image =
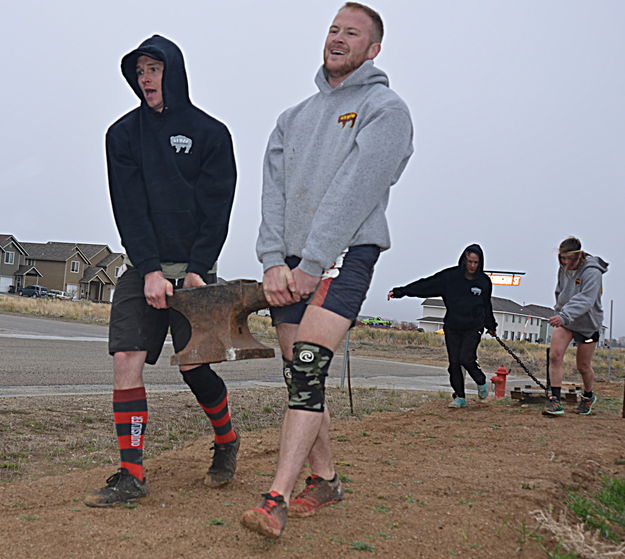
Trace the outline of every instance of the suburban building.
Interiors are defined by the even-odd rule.
[[[520,305],[511,300],[492,296],[493,313],[498,324],[497,335],[504,340],[526,340],[532,342],[550,343],[552,327],[548,324],[548,320],[555,312],[552,308],[536,305]],[[445,306],[441,298],[428,298],[423,301],[423,317],[417,320],[418,326],[427,332],[433,332],[443,328],[443,318],[446,311]]]
[[[97,244],[58,242],[37,243],[19,242],[11,235],[0,235],[0,292],[8,292],[12,287],[15,292],[29,285],[43,285],[49,289],[65,291],[80,299],[86,299],[96,302],[111,302],[117,279],[121,274],[123,263],[123,254],[112,252],[107,245]]]
[[[11,288],[15,291],[26,285],[37,284],[42,275],[35,266],[27,263],[27,253],[24,247],[12,235],[6,234],[0,234],[0,292],[8,292]]]

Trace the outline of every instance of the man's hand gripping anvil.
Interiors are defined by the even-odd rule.
[[[247,359],[274,357],[275,353],[273,349],[265,346],[254,339],[247,326],[247,318],[250,313],[268,306],[263,290],[262,284],[252,280],[235,280],[220,284],[214,284],[178,290],[171,296],[166,297],[168,306],[183,314],[191,325],[191,338],[185,347],[171,358],[171,365],[188,365]]]

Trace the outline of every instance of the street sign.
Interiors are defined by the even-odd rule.
[[[490,277],[493,285],[512,286],[516,287],[520,285],[521,279],[521,275],[525,274],[522,272],[507,272],[489,271],[485,271],[486,275]]]

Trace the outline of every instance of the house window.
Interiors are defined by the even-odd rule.
[[[35,265],[35,260],[33,259],[26,259],[25,261],[26,265],[33,266]]]
[[[5,251],[4,263],[7,264],[14,264],[14,261],[15,253],[11,251],[7,251],[6,253]]]
[[[121,273],[122,266],[118,266],[114,268],[116,269],[115,270],[114,274],[116,278],[120,277]]]
[[[516,322],[515,321],[515,317],[516,316],[512,315],[511,320],[512,323]]]
[[[503,339],[507,340],[508,338],[508,331],[504,331],[503,338]]]
[[[78,273],[80,270],[80,261],[72,261],[71,264],[71,269],[70,271],[74,273]]]

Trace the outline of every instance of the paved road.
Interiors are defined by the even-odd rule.
[[[107,352],[107,327],[82,324],[0,313],[0,396],[59,395],[97,393],[110,393],[112,379],[112,361]],[[441,391],[450,392],[446,368],[357,357],[351,356],[351,374],[353,386]],[[219,363],[214,365],[215,370],[221,374],[230,388],[281,385],[281,360],[277,357],[272,359],[262,359]],[[176,368],[168,364],[173,351],[171,344],[167,343],[156,365],[146,367],[144,374],[145,384],[151,392],[187,390]],[[329,384],[339,385],[343,366],[343,356],[339,353],[332,363]]]

